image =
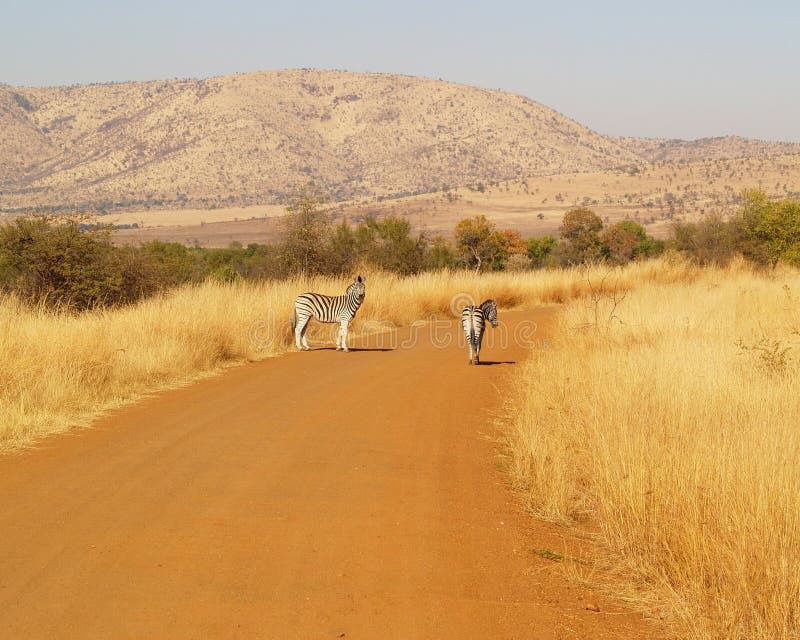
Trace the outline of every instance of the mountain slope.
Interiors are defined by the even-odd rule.
[[[735,136],[723,136],[689,141],[677,140],[617,137],[611,139],[616,143],[648,161],[655,162],[694,162],[708,160],[727,160],[741,158],[757,158],[800,153],[800,144],[762,141]]]
[[[2,207],[52,203],[142,200],[184,200],[210,204],[276,201],[298,184],[312,179],[337,200],[356,196],[418,192],[478,181],[604,168],[635,161],[635,154],[544,106],[520,96],[432,80],[392,75],[313,71],[277,71],[191,81],[173,81],[47,88],[4,89],[4,95],[18,95],[31,106],[28,111],[8,101],[0,124],[17,123],[2,150]],[[25,149],[22,166],[14,165],[9,157]]]
[[[38,129],[30,112],[34,108],[21,93],[0,85],[0,189],[7,185],[23,184],[26,170],[42,162],[56,153],[46,135]]]
[[[103,208],[189,205],[200,208],[280,202],[298,186],[311,180],[334,201],[366,196],[398,196],[491,181],[575,172],[599,171],[668,156],[702,156],[735,147],[748,154],[766,149],[751,141],[720,144],[610,138],[599,134],[528,98],[503,92],[408,76],[307,70],[261,72],[199,80],[181,80],[44,88],[0,87],[0,209],[79,204]],[[800,145],[783,145],[783,153],[798,152]]]

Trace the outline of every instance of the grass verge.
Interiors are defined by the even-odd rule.
[[[682,637],[770,640],[800,637],[800,411],[800,272],[785,269],[758,275],[740,263],[724,270],[707,270],[673,282],[642,281],[633,291],[614,287],[614,276],[605,280],[606,291],[567,304],[551,351],[538,351],[521,369],[508,404],[509,444],[513,476],[534,515],[579,528],[596,531],[609,560],[630,587],[625,595],[655,615],[674,621]]]

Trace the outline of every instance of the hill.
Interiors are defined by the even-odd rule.
[[[800,153],[800,145],[793,143],[771,142],[749,139],[737,136],[723,136],[689,141],[672,139],[626,138],[622,137],[612,138],[617,144],[650,162],[693,162],[713,160],[730,160],[742,158],[763,158]]]
[[[334,202],[398,198],[470,186],[478,190],[505,181],[560,175],[628,170],[655,161],[687,161],[800,153],[800,145],[722,138],[689,142],[605,137],[526,97],[453,83],[407,76],[308,70],[255,72],[200,80],[179,80],[41,88],[0,87],[0,210],[80,206],[99,211],[158,209],[213,209],[282,203],[299,185],[312,181]]]
[[[142,201],[213,206],[276,202],[299,183],[313,180],[337,201],[360,196],[410,194],[478,181],[603,168],[637,160],[631,152],[550,109],[521,96],[438,81],[403,76],[319,71],[276,71],[207,79],[47,88],[1,88],[0,126],[4,129],[2,207],[105,201],[106,206]]]

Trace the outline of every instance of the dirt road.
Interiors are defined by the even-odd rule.
[[[532,549],[561,545],[557,530],[522,514],[499,467],[493,417],[514,364],[468,367],[466,349],[434,347],[423,330],[414,349],[300,352],[227,371],[223,375],[153,397],[101,420],[94,428],[47,439],[34,451],[0,458],[0,638],[381,638],[650,638],[655,632],[642,618],[564,580],[559,566],[534,554]],[[523,320],[536,320],[543,339],[551,314],[547,312],[500,314],[511,332]],[[505,349],[496,344],[483,352],[486,361],[520,361],[527,353],[512,341]],[[600,604],[600,613],[585,610],[587,600]]]

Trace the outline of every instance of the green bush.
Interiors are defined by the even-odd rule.
[[[770,200],[762,191],[746,191],[743,195],[743,203],[738,212],[728,221],[715,213],[696,223],[676,223],[673,227],[670,243],[672,247],[692,257],[702,264],[725,264],[738,254],[758,264],[775,266],[780,261],[800,267],[800,202],[792,199]]]
[[[530,238],[527,242],[527,254],[531,261],[533,267],[539,268],[548,265],[551,261],[551,257],[554,250],[558,243],[557,239],[551,236],[546,236],[537,238]]]
[[[770,201],[762,191],[749,191],[744,193],[744,203],[740,212],[731,222],[732,226],[740,231],[739,235],[744,242],[744,253],[756,261],[767,262],[773,265],[780,261],[796,266],[800,266],[800,201],[789,199]]]
[[[95,307],[128,303],[150,293],[157,288],[151,271],[134,250],[119,250],[112,245],[107,227],[82,228],[75,219],[60,223],[49,217],[21,218],[0,227],[0,290],[14,292],[22,298],[30,301],[81,310]]]

